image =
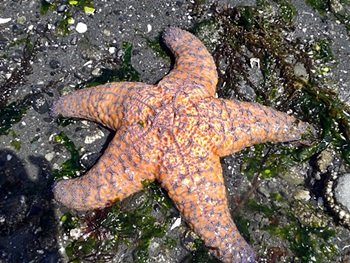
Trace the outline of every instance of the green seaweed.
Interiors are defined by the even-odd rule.
[[[16,139],[11,140],[10,144],[15,150],[19,151],[21,148],[21,142],[19,138],[14,138]]]
[[[48,11],[54,11],[56,8],[56,4],[54,3],[49,3],[48,1],[42,0],[41,0],[40,5],[40,13],[41,15],[45,15]]]
[[[295,17],[297,13],[297,11],[294,5],[292,5],[290,1],[286,0],[274,0],[279,6],[280,16],[282,20],[286,23],[291,23]]]
[[[76,119],[72,118],[66,118],[62,116],[58,116],[55,121],[56,121],[57,124],[62,127],[65,127],[71,124],[76,122]]]
[[[151,48],[156,54],[158,56],[165,60],[170,60],[169,55],[163,47],[161,43],[161,32],[158,36],[153,39],[151,39],[145,36],[142,36],[146,41],[149,48]]]
[[[82,85],[78,87],[81,88],[88,86],[91,87],[109,82],[128,81],[139,81],[139,74],[132,65],[131,62],[132,53],[133,45],[128,42],[123,42],[122,47],[122,51],[121,64],[119,68],[113,69],[102,69],[102,74],[98,77],[92,78]]]
[[[79,220],[70,213],[66,213],[61,216],[60,221],[61,222],[63,227],[65,231],[68,231],[75,228],[79,227]]]
[[[189,30],[198,37],[204,44],[209,51],[210,53],[214,51],[220,38],[220,33],[219,35],[220,29],[220,24],[216,21],[213,19],[207,19],[194,24],[194,26]]]
[[[82,240],[78,240],[75,242],[70,243],[65,249],[66,255],[71,259],[70,262],[80,262],[83,261],[75,257],[76,254],[86,255],[81,259],[87,258],[92,254],[97,252],[96,244],[96,240],[92,236],[88,236],[86,239]]]
[[[274,176],[283,170],[293,165],[304,161],[323,150],[331,143],[344,159],[346,163],[350,164],[349,155],[350,121],[349,117],[350,111],[348,107],[338,99],[332,91],[323,88],[322,78],[331,70],[334,58],[328,39],[319,39],[313,42],[303,50],[300,49],[298,42],[294,43],[285,41],[281,35],[283,30],[289,30],[283,22],[274,17],[264,17],[259,8],[253,7],[239,7],[218,15],[217,19],[222,20],[223,39],[214,52],[214,56],[224,58],[229,65],[225,75],[219,76],[228,84],[225,89],[219,87],[218,92],[223,97],[229,96],[243,78],[249,85],[250,80],[248,75],[241,69],[246,67],[247,61],[246,51],[240,47],[244,46],[251,52],[250,57],[260,58],[260,67],[263,77],[261,82],[254,87],[257,96],[256,101],[282,110],[286,108],[293,109],[298,117],[313,124],[321,131],[318,140],[314,140],[311,145],[302,145],[289,150],[285,145],[273,146],[268,145],[262,146],[255,146],[256,154],[251,158],[247,157],[246,171],[251,177],[254,173],[254,167],[260,167],[265,162],[264,170],[258,172],[266,178]],[[297,61],[303,62],[310,77],[308,81],[294,75],[294,66],[287,58],[292,54]],[[267,149],[271,149],[271,156],[266,158],[260,158]]]
[[[90,11],[94,10],[94,5],[92,0],[68,0],[69,5],[73,6],[77,6],[81,8],[86,13],[87,13],[86,10],[90,10]]]
[[[251,149],[247,149],[242,152],[244,163],[241,169],[244,174],[250,179],[257,175],[264,179],[272,178],[288,170],[292,166],[305,161],[309,159],[314,153],[321,150],[325,148],[317,144],[313,147],[300,146],[298,147],[290,147],[292,146],[287,144],[279,145],[274,145],[267,143],[254,146],[254,151],[251,151]]]
[[[23,99],[18,101],[13,102],[4,107],[0,107],[0,136],[9,134],[10,130],[14,124],[19,122],[27,111],[30,105],[30,100],[29,96],[28,96]]]
[[[134,262],[146,262],[148,259],[148,248],[153,238],[163,238],[166,246],[174,246],[174,241],[166,237],[166,230],[170,222],[169,209],[171,202],[169,198],[163,193],[158,184],[145,182],[144,196],[144,200],[135,207],[127,210],[123,209],[122,205],[118,202],[111,207],[106,209],[102,216],[96,217],[91,220],[82,218],[88,224],[88,229],[92,230],[88,233],[88,239],[79,238],[78,240],[72,241],[66,248],[68,257],[72,260],[82,260],[88,256],[98,260],[100,256],[117,249],[118,245],[125,244],[129,245],[133,244],[133,250]],[[79,221],[66,214],[65,216],[64,225],[67,233],[73,228],[76,228]],[[158,220],[152,215],[155,205],[161,208],[160,211],[163,216],[163,220]],[[100,238],[98,233],[103,233],[110,238]],[[90,223],[94,227],[89,227]]]
[[[70,27],[70,19],[72,18],[71,14],[67,12],[68,13],[65,13],[62,19],[58,21],[57,26],[56,32],[60,35],[61,35],[65,36],[69,34],[71,30]]]
[[[66,160],[61,166],[59,169],[57,169],[53,170],[53,174],[56,179],[58,178],[62,178],[64,176],[73,177],[77,176],[76,172],[81,171],[83,169],[80,163],[80,157],[79,152],[76,148],[75,144],[62,132],[58,134],[54,135],[53,140],[57,143],[62,144],[67,150],[70,154],[70,159]]]
[[[330,244],[331,239],[335,237],[335,231],[324,228],[316,228],[305,226],[294,220],[289,224],[285,226],[281,227],[271,225],[265,228],[269,233],[288,241],[290,245],[289,247],[301,262],[305,263],[314,262],[329,262],[333,257],[336,252],[336,248],[334,244]],[[320,253],[316,253],[317,250]]]
[[[326,63],[331,61],[332,59],[333,61],[334,56],[332,52],[330,40],[322,38],[320,39],[316,39],[316,41],[311,45],[311,49],[313,52],[315,60],[316,59],[322,60],[321,61],[322,63]]]
[[[260,204],[252,199],[248,201],[247,208],[250,211],[262,213],[265,217],[269,219],[269,223],[260,230],[269,232],[272,235],[280,238],[289,242],[289,248],[299,260],[298,262],[306,263],[311,262],[330,262],[337,252],[336,246],[330,241],[335,238],[336,234],[335,230],[325,227],[316,227],[309,225],[302,224],[289,209],[275,206],[271,208],[265,205]],[[289,221],[286,223],[282,223],[275,219],[280,218],[285,215]]]
[[[329,146],[335,149],[345,163],[350,164],[350,109],[337,96],[333,91],[326,88],[328,75],[335,63],[330,41],[324,38],[316,39],[305,47],[298,42],[284,39],[283,32],[293,30],[292,20],[295,15],[291,9],[289,16],[284,17],[286,10],[282,1],[275,1],[276,15],[263,11],[272,9],[271,1],[257,1],[257,7],[245,7],[229,8],[215,15],[213,19],[220,22],[221,38],[213,53],[215,59],[226,66],[224,73],[220,75],[221,80],[227,84],[223,87],[219,87],[218,92],[221,97],[235,97],[245,100],[249,99],[236,92],[243,81],[254,89],[256,96],[256,101],[283,111],[291,109],[296,117],[312,124],[316,128],[317,136],[309,134],[303,138],[305,144],[261,144],[245,150],[238,155],[243,159],[242,172],[253,182],[253,188],[258,186],[256,178],[266,180],[286,172],[292,167],[309,161]],[[301,223],[290,209],[265,205],[249,200],[245,205],[247,210],[257,212],[269,219],[269,230],[280,238],[288,241],[291,257],[295,256],[301,262],[310,262],[314,257],[320,262],[328,262],[338,253],[336,247],[329,243],[335,234],[334,229]],[[249,73],[249,62],[250,58],[260,59],[260,69],[262,76],[258,83],[252,83]],[[294,70],[295,62],[302,63],[309,78],[296,77]],[[238,216],[236,220],[239,228],[247,237],[246,221]],[[271,203],[286,203],[281,194],[275,193],[271,195]],[[284,218],[288,222],[282,224]],[[244,226],[240,226],[242,220]]]
[[[177,244],[177,241],[174,239],[169,237],[165,237],[164,239],[164,243],[167,248],[170,249],[175,248]]]
[[[350,131],[350,116],[349,111],[344,104],[334,97],[327,94],[321,94],[316,90],[310,87],[310,89],[300,94],[300,99],[302,103],[299,103],[299,110],[305,111],[305,114],[315,123],[321,128],[321,139],[318,145],[320,149],[315,148],[319,151],[330,144],[332,144],[336,150],[340,153],[344,161],[348,164],[350,164],[350,145],[349,141]],[[312,112],[308,109],[313,109]]]
[[[325,15],[329,10],[329,6],[328,1],[322,0],[306,0],[306,3],[314,9],[318,11],[321,15]]]
[[[24,37],[19,38],[12,41],[11,42],[9,45],[9,47],[14,47],[22,45],[26,45],[28,42],[28,36],[24,36]]]
[[[250,234],[249,229],[249,224],[250,224],[249,220],[242,215],[238,215],[240,214],[236,215],[235,214],[234,219],[235,223],[239,231],[239,232],[244,238],[248,243],[252,243],[253,241]]]
[[[256,200],[251,199],[247,202],[246,206],[248,209],[249,210],[262,213],[263,214],[268,218],[272,218],[276,213],[276,211],[272,208],[268,207],[270,206],[260,204],[255,201]]]
[[[272,200],[279,202],[280,202],[284,200],[283,196],[279,193],[271,193]]]
[[[350,13],[349,9],[350,1],[348,0],[333,0],[329,1],[319,0],[306,0],[306,3],[314,9],[318,11],[318,13],[322,16],[327,16],[327,18],[333,19],[336,23],[340,23],[344,25],[348,32],[349,34],[350,28]],[[328,15],[329,13],[333,14],[333,16]]]
[[[222,261],[220,261],[209,254],[208,248],[207,248],[202,240],[198,238],[194,240],[194,246],[195,250],[192,253],[191,262],[196,263],[219,263]]]

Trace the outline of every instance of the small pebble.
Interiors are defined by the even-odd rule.
[[[38,24],[35,29],[36,32],[41,35],[42,34],[44,34],[47,29],[47,25],[42,24]]]
[[[101,75],[102,74],[102,70],[100,68],[96,68],[90,73],[95,77],[97,77]]]
[[[105,36],[110,36],[111,34],[111,32],[109,30],[105,29],[104,28],[103,33]]]
[[[25,24],[26,21],[26,17],[24,16],[20,16],[18,17],[17,17],[16,21],[18,22],[16,23],[23,24],[21,25]]]
[[[73,36],[73,37],[70,42],[71,45],[76,45],[78,40],[76,36]]]
[[[67,7],[67,5],[63,4],[61,6],[60,4],[57,8],[57,12],[59,13],[61,13],[65,12],[65,11]]]
[[[49,152],[51,153],[48,153],[44,156],[47,161],[52,161],[54,157],[54,153],[53,152]]]
[[[56,69],[60,67],[60,62],[54,59],[50,61],[49,64],[50,68],[52,69]]]

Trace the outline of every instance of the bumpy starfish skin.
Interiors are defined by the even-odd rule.
[[[280,142],[298,140],[308,125],[286,114],[258,104],[214,98],[217,81],[217,74],[214,61],[202,43],[190,33],[171,27],[166,30],[163,36],[165,42],[175,55],[176,60],[174,69],[156,85],[149,85],[141,83],[112,83],[78,91],[60,98],[54,105],[52,111],[53,115],[84,118],[101,123],[118,131],[103,155],[94,167],[81,177],[57,182],[54,188],[55,198],[69,208],[80,210],[103,208],[142,189],[142,181],[147,180],[158,180],[168,193],[192,229],[201,236],[212,253],[225,262],[255,262],[254,252],[239,233],[232,219],[228,206],[222,171],[219,158],[257,143],[268,142]]]

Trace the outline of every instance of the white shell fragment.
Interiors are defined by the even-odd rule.
[[[255,68],[260,69],[260,59],[258,58],[251,58],[250,61],[250,67],[252,68],[257,67]]]
[[[180,226],[181,224],[181,217],[179,217],[179,219],[178,217],[170,228],[170,230],[172,230]]]
[[[152,30],[152,25],[151,24],[147,24],[147,33],[151,32]]]
[[[11,21],[13,19],[11,18],[0,18],[0,24],[5,24]]]

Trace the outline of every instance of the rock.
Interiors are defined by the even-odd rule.
[[[310,198],[310,192],[307,190],[297,190],[294,195],[294,198],[297,200],[302,201],[306,201],[310,200],[311,196]]]
[[[344,206],[349,212],[350,210],[350,173],[347,173],[339,177],[334,188],[334,195],[337,201],[338,202]]]
[[[309,75],[306,70],[304,65],[301,63],[299,62],[294,65],[294,73],[297,77],[301,77],[307,80],[308,78],[309,80]]]
[[[54,59],[52,59],[49,63],[50,68],[52,69],[56,69],[60,67],[60,62]]]

